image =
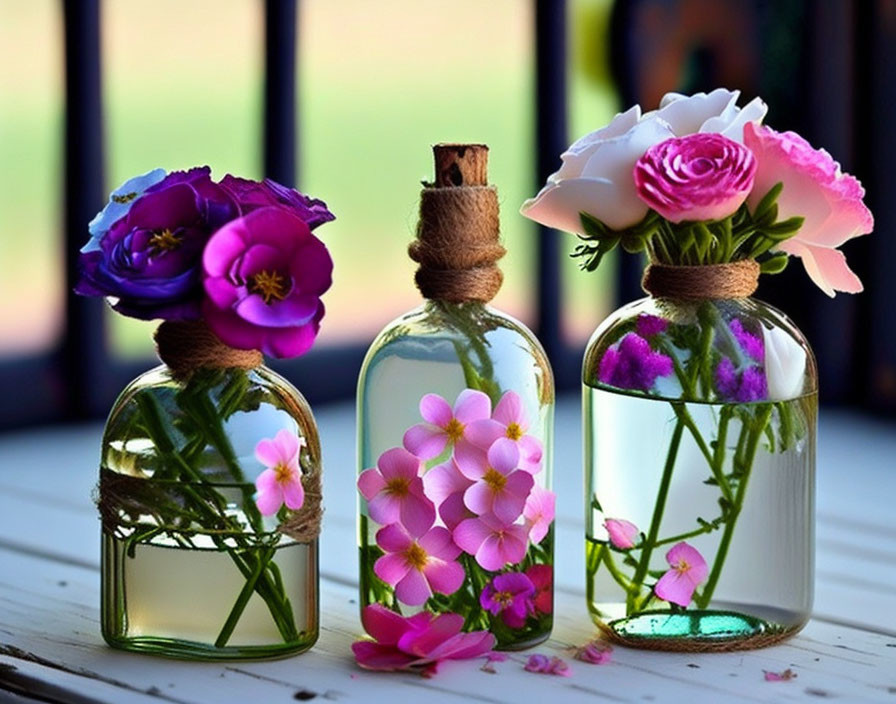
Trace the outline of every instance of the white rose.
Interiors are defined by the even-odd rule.
[[[765,352],[765,368],[769,400],[774,401],[790,400],[799,397],[803,392],[808,351],[785,330],[775,327],[767,330],[764,325],[762,329]]]
[[[582,234],[579,212],[586,212],[616,231],[637,224],[647,213],[647,205],[638,198],[632,175],[635,163],[653,145],[672,137],[678,137],[697,132],[716,132],[739,142],[743,141],[743,127],[746,122],[762,120],[768,108],[758,97],[742,109],[735,106],[740,92],[718,89],[708,94],[700,93],[688,97],[670,92],[661,100],[660,109],[642,115],[638,105],[615,116],[610,124],[579,139],[561,155],[561,168],[549,177],[546,184],[536,197],[525,201],[521,209],[522,214],[546,226]]]

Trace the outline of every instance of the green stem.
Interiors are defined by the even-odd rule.
[[[215,642],[215,647],[221,648],[225,646],[230,638],[253,592],[260,577],[272,555],[273,551],[269,549],[259,554],[254,568],[251,574],[247,579]]]

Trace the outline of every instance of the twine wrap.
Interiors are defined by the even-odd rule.
[[[235,349],[223,343],[208,327],[203,321],[165,321],[155,330],[154,337],[159,358],[169,367],[176,378],[188,377],[199,368],[232,368],[251,369],[261,365],[265,359],[260,351]]]
[[[746,259],[722,264],[691,266],[662,265],[654,263],[650,264],[645,271],[642,281],[643,290],[657,298],[664,298],[689,301],[746,298],[757,289],[760,270],[760,266],[755,260]]]

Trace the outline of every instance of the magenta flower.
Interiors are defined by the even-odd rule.
[[[658,378],[671,375],[673,371],[672,359],[666,355],[653,351],[646,340],[635,333],[627,333],[618,343],[608,348],[601,359],[598,372],[598,378],[602,383],[620,388],[647,391],[652,387]]]
[[[552,613],[553,609],[553,566],[545,564],[538,564],[530,566],[525,572],[525,575],[529,578],[535,588],[535,592],[532,599],[533,607],[537,613],[546,614]]]
[[[518,572],[512,572],[499,575],[486,585],[480,595],[480,606],[493,615],[501,614],[502,619],[508,627],[517,629],[523,627],[527,618],[533,609],[532,598],[535,592],[535,587],[526,575]]]
[[[736,318],[729,322],[729,329],[743,351],[750,357],[757,362],[763,362],[765,358],[765,352],[763,338],[752,333],[745,329],[742,322]]]
[[[275,514],[284,503],[289,509],[298,510],[304,503],[304,490],[301,480],[301,470],[299,464],[300,449],[305,446],[305,439],[298,436],[288,430],[282,429],[271,439],[262,439],[256,444],[255,453],[257,460],[267,467],[255,480],[257,492],[255,499],[259,511],[266,516]]]
[[[457,398],[453,409],[444,398],[436,394],[427,394],[421,399],[419,409],[424,422],[413,426],[404,434],[403,443],[408,450],[423,460],[428,460],[438,456],[450,445],[453,447],[455,460],[462,470],[467,466],[480,464],[484,452],[472,442],[469,436],[469,426],[476,421],[489,419],[491,414],[491,401],[485,393],[471,389],[463,389]]]
[[[788,668],[782,672],[778,672],[763,670],[765,681],[773,682],[788,681],[794,679],[799,675],[790,668]]]
[[[449,530],[453,530],[461,521],[476,516],[464,505],[464,493],[473,483],[460,472],[453,460],[430,469],[423,477],[424,492],[427,497],[432,500],[438,509],[439,516]]]
[[[262,207],[271,206],[279,206],[285,208],[308,225],[310,231],[324,223],[334,220],[335,216],[329,210],[323,201],[311,198],[269,179],[265,179],[261,182],[249,180],[227,174],[220,182],[220,186],[228,192],[236,203],[243,215]]]
[[[459,563],[454,561],[461,551],[453,542],[451,533],[443,527],[432,527],[423,534],[411,533],[399,523],[394,523],[379,530],[376,535],[377,544],[386,553],[375,562],[374,570],[378,577],[395,588],[395,596],[403,603],[414,606],[422,604],[435,593],[452,594],[462,585],[466,573]]]
[[[796,234],[778,245],[781,251],[800,257],[809,276],[827,295],[834,296],[836,291],[855,293],[864,290],[861,282],[848,266],[844,255],[837,248],[852,238],[871,232],[874,224],[872,214],[863,202],[864,190],[857,179],[842,172],[838,163],[825,150],[817,150],[795,132],[778,133],[770,128],[748,123],[744,129],[744,143],[755,154],[758,164],[753,191],[748,200],[751,209],[755,209],[761,199],[776,183],[783,182],[783,189],[777,200],[779,218],[804,217],[803,225]]]
[[[654,593],[661,599],[685,607],[689,604],[696,588],[708,576],[708,569],[706,561],[697,550],[685,542],[679,542],[667,552],[666,558],[671,568],[659,579],[654,588]]]
[[[536,485],[527,498],[523,511],[525,523],[529,530],[529,538],[533,544],[538,544],[544,539],[555,516],[555,493]]]
[[[723,356],[716,368],[714,378],[718,394],[721,399],[731,402],[746,403],[764,400],[768,398],[767,380],[762,369],[755,366],[750,366],[739,372],[729,358]]]
[[[671,138],[650,147],[635,165],[633,175],[638,197],[651,208],[671,222],[720,220],[733,214],[745,200],[753,185],[757,164],[752,152],[741,144],[716,133],[697,133],[682,137]]]
[[[515,443],[509,439],[503,438],[496,441],[488,450],[486,463],[471,463],[464,467],[457,465],[467,478],[475,481],[464,493],[465,506],[478,515],[493,513],[503,523],[512,523],[521,515],[534,481],[532,474],[519,469],[519,451]]]
[[[551,657],[541,654],[533,654],[528,659],[524,667],[525,671],[542,674],[556,675],[566,677],[571,676],[572,671],[566,663],[559,657]]]
[[[367,501],[370,518],[383,526],[400,521],[414,535],[423,535],[435,522],[435,506],[425,494],[423,480],[420,475],[422,468],[422,462],[403,448],[393,448],[382,453],[377,461],[377,467],[365,470],[358,476],[358,488]]]
[[[309,349],[317,333],[324,310],[320,297],[331,285],[332,261],[326,247],[311,233],[307,224],[282,207],[262,207],[221,227],[207,243],[203,256],[205,299],[202,312],[210,328],[225,343],[238,349],[259,349],[268,355],[280,358],[298,356]]]
[[[635,524],[623,519],[619,519],[607,518],[603,524],[608,533],[610,543],[615,547],[623,550],[633,548],[639,535],[639,530]]]
[[[613,648],[608,644],[598,640],[593,640],[577,650],[575,655],[576,659],[589,664],[596,664],[600,665],[610,663]]]
[[[649,314],[640,314],[637,319],[635,332],[640,336],[646,339],[665,332],[668,327],[668,321],[661,317]]]
[[[529,428],[529,424],[521,397],[513,390],[506,392],[498,402],[490,419],[485,419],[472,423],[469,430],[469,436],[473,443],[484,449],[488,449],[494,441],[501,437],[505,437],[517,443],[520,456],[519,468],[534,474],[540,471],[543,449],[541,442],[537,438],[526,434]]]
[[[504,524],[492,514],[485,514],[478,517],[462,521],[453,531],[454,542],[465,552],[474,556],[478,564],[488,571],[497,571],[507,564],[516,564],[524,559],[527,547],[528,530],[525,526],[517,524]]]
[[[474,658],[487,654],[495,646],[495,637],[485,630],[461,634],[464,618],[456,613],[444,613],[437,616],[425,611],[408,618],[403,617],[379,604],[371,604],[363,609],[361,618],[365,630],[374,640],[361,640],[351,644],[358,666],[369,670],[390,671],[398,670],[419,671],[424,674],[433,674],[441,661]]]

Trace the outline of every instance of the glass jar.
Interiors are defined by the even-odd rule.
[[[554,393],[552,374],[544,351],[526,326],[480,302],[451,303],[428,299],[423,305],[389,324],[374,341],[363,363],[358,389],[361,608],[376,602],[407,616],[425,609],[436,614],[453,612],[463,616],[466,630],[488,629],[495,635],[499,649],[521,649],[545,640],[551,632],[553,604],[553,530],[554,496],[551,492],[551,441]]]
[[[764,646],[796,633],[806,624],[812,606],[814,569],[814,482],[817,405],[817,370],[807,340],[779,310],[752,298],[687,302],[649,297],[622,307],[599,326],[586,347],[583,372],[586,497],[586,556],[587,604],[593,619],[608,638],[629,646],[682,651],[726,650]]]
[[[307,402],[285,379],[263,366],[252,368],[199,368],[184,380],[162,365],[140,376],[124,389],[111,411],[103,436],[98,504],[103,521],[102,560],[102,630],[105,640],[115,648],[189,658],[214,659],[258,658],[300,652],[312,647],[318,636],[319,619],[317,531],[320,511],[320,447],[317,429]],[[296,461],[305,497],[298,512],[282,506],[271,516],[262,515],[254,481],[266,470],[280,477]],[[282,462],[270,454],[285,451]]]

